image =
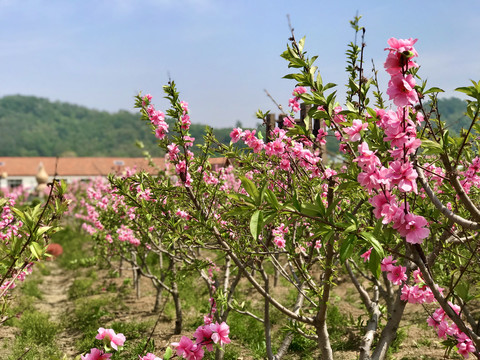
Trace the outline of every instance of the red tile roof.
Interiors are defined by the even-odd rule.
[[[111,173],[121,172],[126,168],[133,168],[148,171],[154,174],[155,170],[148,166],[148,162],[143,158],[100,157],[70,157],[60,158],[50,157],[0,157],[0,177],[4,172],[9,176],[35,176],[39,169],[40,164],[43,164],[48,175],[53,176],[57,167],[57,176],[82,176],[86,177],[95,176],[105,176]],[[211,158],[210,161],[213,166],[218,167],[224,167],[226,163],[226,158]],[[160,169],[165,169],[165,158],[153,158],[153,163]]]
[[[137,170],[151,170],[147,161],[143,158],[100,157],[77,157],[59,158],[51,157],[0,157],[0,175],[5,172],[9,176],[35,176],[39,169],[40,164],[43,164],[48,175],[53,176],[57,167],[57,176],[105,176],[111,173],[119,172],[127,168],[132,168],[136,167]],[[161,169],[165,169],[165,163],[164,158],[152,158],[153,162]]]

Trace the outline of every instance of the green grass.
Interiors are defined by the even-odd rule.
[[[235,342],[239,342],[250,350],[255,358],[264,358],[266,355],[266,348],[263,324],[256,320],[250,317],[244,316],[233,311],[229,316],[228,322],[230,327],[230,338]]]
[[[23,313],[19,320],[15,324],[20,330],[20,334],[14,341],[12,353],[8,359],[16,360],[25,353],[22,359],[32,360],[45,359],[56,359],[60,357],[60,352],[56,345],[56,336],[60,329],[59,325],[49,320],[48,315],[35,311],[28,311]],[[26,354],[25,349],[30,349]]]
[[[25,295],[41,300],[43,296],[41,290],[40,292],[39,285],[44,281],[40,278],[30,278],[25,281],[21,286],[21,292]]]
[[[94,280],[90,278],[76,278],[73,282],[69,288],[67,294],[69,300],[73,300],[85,297],[94,294],[95,290],[93,288],[93,284]]]
[[[91,241],[91,238],[87,235],[77,230],[70,226],[67,226],[66,228],[58,232],[52,236],[52,242],[60,244],[64,250],[63,254],[58,257],[57,260],[60,266],[67,269],[77,269],[80,267],[89,267],[94,266],[96,262],[96,258],[91,256],[86,256],[85,249],[85,243]]]

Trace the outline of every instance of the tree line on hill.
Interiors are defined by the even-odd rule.
[[[114,113],[89,109],[85,107],[61,102],[52,102],[47,99],[30,96],[14,95],[0,98],[0,156],[104,156],[135,157],[142,156],[142,150],[135,146],[136,141],[141,141],[152,156],[163,156],[163,152],[156,146],[156,138],[143,126],[139,126],[139,115],[126,111],[121,111]],[[442,120],[446,121],[452,131],[458,133],[459,129],[469,125],[468,120],[464,115],[465,107],[465,102],[457,98],[439,99],[439,106],[442,116]],[[228,144],[230,140],[229,134],[233,128],[216,128],[214,133],[220,142]],[[205,125],[192,124],[190,131],[191,135],[197,139],[202,139],[205,132]],[[328,151],[337,151],[333,148]]]

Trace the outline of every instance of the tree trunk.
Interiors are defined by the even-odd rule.
[[[162,297],[163,288],[159,285],[155,285],[156,290],[156,294],[155,303],[154,305],[153,312],[156,313],[160,310],[160,305]]]
[[[176,317],[174,334],[180,334],[182,330],[182,325],[183,319],[182,314],[181,303],[179,294],[177,286],[178,285],[174,282],[173,286],[173,290],[172,294],[175,306]]]

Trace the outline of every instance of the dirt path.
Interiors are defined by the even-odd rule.
[[[61,324],[63,316],[71,305],[67,296],[69,288],[73,281],[73,277],[70,271],[62,269],[55,261],[53,261],[46,264],[51,273],[42,277],[41,292],[42,290],[42,300],[35,303],[35,308],[39,311],[49,314],[50,320]],[[57,335],[57,343],[60,350],[65,354],[69,356],[77,355],[74,345],[76,339],[64,330]]]

